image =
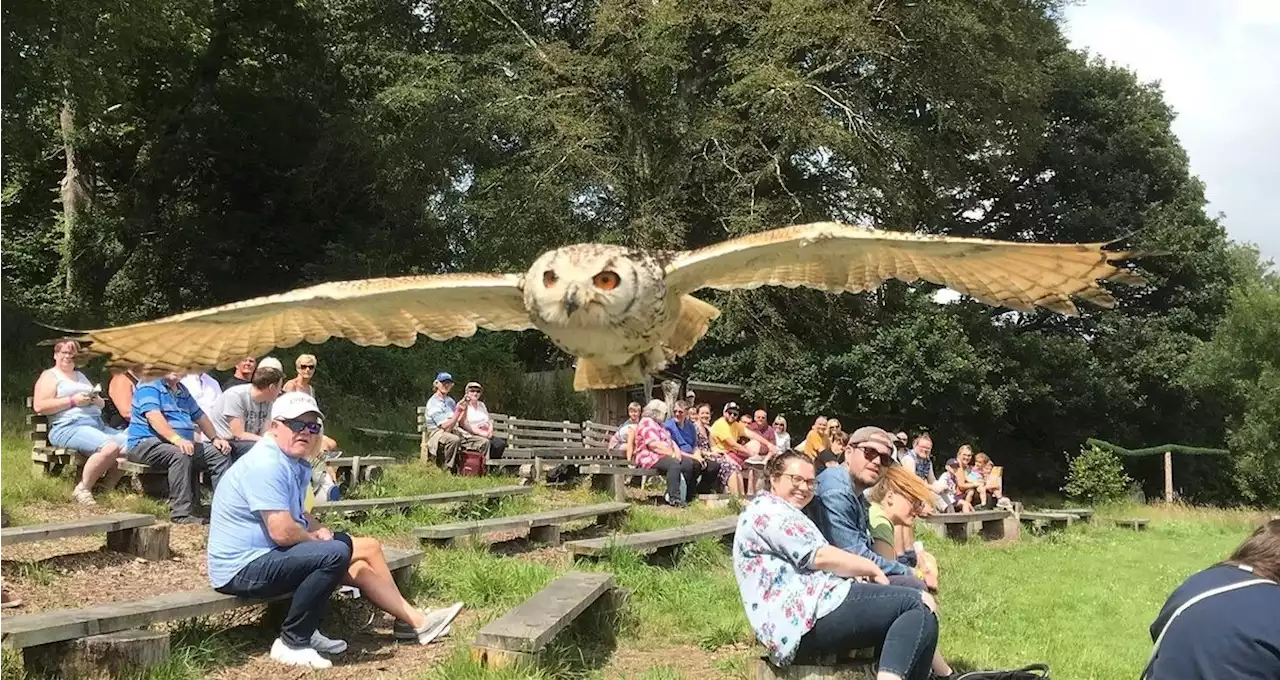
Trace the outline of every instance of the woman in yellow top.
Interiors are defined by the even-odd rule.
[[[829,448],[829,442],[826,435],[828,420],[825,416],[818,416],[815,421],[811,429],[808,433],[800,450],[811,459],[815,459],[819,453]]]

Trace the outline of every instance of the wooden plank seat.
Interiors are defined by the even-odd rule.
[[[350,514],[379,510],[403,510],[422,505],[457,503],[495,499],[520,495],[529,495],[532,491],[532,487],[511,485],[480,489],[455,491],[412,496],[365,499],[349,499],[316,503],[313,509],[317,512],[340,512]]]
[[[106,534],[106,545],[109,550],[130,554],[150,560],[169,559],[169,527],[167,523],[157,524],[156,518],[150,515],[134,513],[118,513],[110,515],[87,517],[67,521],[7,527],[0,530],[0,543],[10,545],[100,534]]]
[[[1019,514],[1019,520],[1038,528],[1060,529],[1065,528],[1077,521],[1076,515],[1064,513],[1057,511],[1026,511]]]
[[[738,518],[736,515],[722,518],[660,530],[628,534],[618,534],[606,537],[565,542],[564,546],[574,555],[597,557],[605,555],[614,547],[628,548],[641,552],[648,552],[694,542],[700,539],[710,537],[723,539],[735,535]]]
[[[418,527],[412,533],[419,539],[440,546],[452,545],[460,540],[495,532],[528,530],[529,539],[536,542],[556,545],[560,544],[560,526],[566,523],[593,517],[599,521],[603,519],[606,524],[616,524],[620,516],[630,508],[628,503],[610,502],[592,505],[569,507],[529,514]]]
[[[1063,509],[1057,509],[1047,510],[1044,512],[1049,512],[1074,515],[1077,519],[1087,522],[1091,521],[1095,510],[1087,508],[1065,508]]]
[[[521,604],[489,623],[477,633],[471,652],[473,660],[483,665],[502,667],[517,663],[528,664],[536,663],[538,655],[552,639],[597,602],[608,609],[616,608],[614,577],[608,573],[571,571],[559,577]]]
[[[340,455],[326,461],[326,465],[335,470],[338,483],[348,487],[363,481],[374,481],[382,477],[385,466],[399,463],[398,459],[388,456],[355,456],[345,457]]]
[[[1119,527],[1132,529],[1136,531],[1144,531],[1149,523],[1149,519],[1137,518],[1116,518],[1112,520],[1115,525]]]
[[[268,599],[244,598],[219,593],[210,588],[165,594],[134,601],[109,603],[77,609],[53,610],[4,618],[0,636],[0,644],[9,648],[22,649],[135,628],[163,622],[211,615],[288,598],[288,594]],[[424,556],[424,551],[385,547],[384,552],[389,567],[400,584]]]
[[[976,533],[980,534],[984,540],[1017,539],[1020,535],[1020,521],[1014,513],[1006,510],[989,510],[964,513],[940,513],[920,518],[926,523],[941,537],[964,541]]]
[[[586,447],[607,449],[610,442],[619,429],[618,427],[598,423],[588,420],[583,423],[582,432],[583,443]]]
[[[31,458],[34,471],[38,474],[57,476],[69,467],[77,477],[89,455],[73,449],[53,446],[48,440],[49,426],[47,416],[34,412],[33,397],[27,397],[25,401],[27,412],[25,417],[32,446]],[[134,491],[161,498],[168,498],[167,478],[163,471],[153,470],[150,466],[128,462],[123,457],[118,460],[118,466],[130,479]]]
[[[352,429],[363,434],[380,439],[390,437],[402,439],[418,440],[420,435],[416,433],[392,431],[374,428],[356,427],[352,427]]]

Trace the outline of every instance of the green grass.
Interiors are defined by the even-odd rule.
[[[412,584],[411,596],[423,604],[463,600],[476,615],[454,629],[445,659],[416,676],[428,680],[674,679],[749,678],[758,651],[744,615],[727,551],[716,541],[706,540],[685,547],[671,560],[652,560],[619,548],[598,561],[507,555],[485,548],[430,549]],[[1151,648],[1147,628],[1172,589],[1189,574],[1225,557],[1266,514],[1176,506],[1098,507],[1095,523],[1034,537],[1026,531],[1020,541],[1006,544],[956,544],[919,532],[941,563],[942,652],[959,668],[1013,667],[1036,661],[1048,662],[1057,678],[1087,679],[1136,678]],[[482,625],[517,605],[569,569],[609,571],[630,594],[617,619],[605,622],[587,617],[557,638],[540,667],[482,668],[471,660],[466,645]],[[571,488],[536,488],[532,494],[490,502],[416,508],[409,513],[377,512],[354,518],[327,518],[333,527],[409,545],[413,526],[507,515],[610,500],[582,484]],[[197,621],[176,628],[171,661],[144,676],[154,680],[196,680],[249,655],[263,654],[270,634],[251,627],[225,630]],[[20,412],[3,411],[0,503],[21,523],[24,507],[37,503],[66,503],[74,480],[32,474]],[[456,478],[416,461],[388,467],[382,480],[356,487],[348,497],[402,496],[511,484],[511,477]],[[695,506],[682,511],[634,504],[624,523],[625,532],[649,531],[725,515],[732,511]],[[644,668],[621,668],[611,661],[611,646],[640,652],[669,647],[676,651]],[[118,492],[103,499],[109,507],[164,515],[164,504]],[[8,571],[15,579],[46,584],[62,577],[44,563],[30,563]],[[1108,517],[1146,517],[1152,522],[1143,533],[1108,525]],[[15,653],[4,652],[3,680],[24,677]]]

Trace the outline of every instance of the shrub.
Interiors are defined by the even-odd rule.
[[[1115,454],[1095,446],[1091,446],[1082,449],[1081,454],[1071,460],[1066,485],[1063,489],[1069,497],[1075,500],[1090,503],[1097,503],[1119,500],[1125,497],[1133,481],[1126,473],[1120,460]]]

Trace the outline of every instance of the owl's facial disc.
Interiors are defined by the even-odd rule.
[[[571,316],[580,308],[585,304],[580,286],[576,284],[570,284],[567,288],[563,300],[566,316]]]

